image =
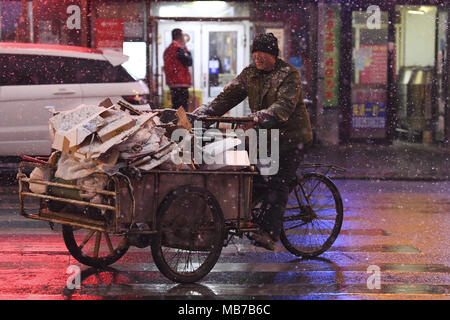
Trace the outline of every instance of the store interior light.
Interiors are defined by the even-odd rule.
[[[181,2],[174,5],[166,5],[160,8],[159,11],[160,16],[169,17],[180,17],[184,16],[201,17],[222,17],[229,16],[232,8],[227,2],[223,1],[193,1],[189,2]]]
[[[434,7],[430,6],[420,6],[419,10],[425,13],[428,13],[433,11],[433,9],[436,9]]]
[[[408,10],[408,13],[413,14],[420,15],[424,15],[425,13],[424,11],[418,10]]]

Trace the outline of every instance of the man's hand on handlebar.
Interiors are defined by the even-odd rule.
[[[253,121],[249,121],[245,122],[237,123],[236,128],[237,129],[241,129],[245,131],[249,129],[251,129],[255,128],[255,122]]]
[[[268,129],[276,125],[278,121],[275,115],[270,110],[266,109],[260,110],[256,112],[250,114],[245,117],[218,117],[210,116],[206,115],[208,110],[208,106],[203,105],[193,111],[192,115],[196,117],[196,120],[203,121],[203,127],[206,128],[210,126],[215,122],[227,122],[236,124],[236,129],[243,129],[244,131],[251,128],[261,128]]]
[[[272,127],[278,122],[277,119],[274,114],[270,111],[266,109],[249,114],[248,117],[253,117],[253,122],[255,126],[255,127],[260,128],[268,129]]]

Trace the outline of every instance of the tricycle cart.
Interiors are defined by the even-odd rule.
[[[42,162],[20,162],[18,172],[20,212],[23,217],[61,224],[64,241],[71,255],[82,264],[98,268],[105,267],[119,260],[132,245],[141,248],[150,247],[155,264],[166,277],[177,282],[195,282],[207,275],[219,258],[222,250],[235,236],[240,237],[259,230],[258,222],[264,212],[267,198],[263,183],[256,183],[255,177],[261,177],[254,166],[239,171],[171,170],[153,170],[142,172],[130,169],[108,176],[107,187],[101,190],[94,190],[76,185],[75,181],[61,181],[54,178],[49,181],[29,178],[25,173],[30,168],[39,167],[49,169],[53,178],[56,167]],[[298,256],[312,257],[321,254],[332,245],[340,231],[343,218],[343,209],[341,197],[336,187],[326,174],[331,170],[340,171],[339,167],[317,164],[304,164],[293,186],[285,212],[281,240],[286,249]],[[79,194],[84,192],[95,192],[101,201],[85,201]],[[29,198],[39,199],[39,210],[30,210],[26,205]],[[30,184],[45,185],[46,191],[42,193],[31,192]]]

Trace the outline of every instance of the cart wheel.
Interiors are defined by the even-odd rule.
[[[157,267],[166,277],[175,282],[188,283],[195,282],[206,276],[214,266],[220,256],[224,240],[224,219],[220,206],[215,198],[210,192],[203,188],[187,186],[178,188],[169,194],[159,206],[157,220],[157,235],[152,243],[152,256]]]
[[[129,247],[129,244],[126,236],[120,236],[114,235],[104,232],[73,227],[69,225],[63,225],[62,228],[63,237],[67,248],[73,257],[81,263],[93,267],[100,268],[105,267],[119,260],[127,251]]]
[[[288,251],[298,256],[309,257],[317,256],[329,249],[336,239],[340,231],[343,220],[343,209],[342,200],[339,191],[332,181],[322,174],[311,173],[298,178],[298,182],[290,193],[286,209],[283,218],[283,226],[280,237],[281,241]]]

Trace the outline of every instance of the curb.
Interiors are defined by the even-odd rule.
[[[393,181],[409,181],[411,182],[416,181],[433,182],[437,182],[450,181],[450,177],[441,178],[425,176],[421,177],[396,176],[355,176],[349,176],[341,175],[339,176],[330,176],[328,177],[332,180],[370,180]]]

